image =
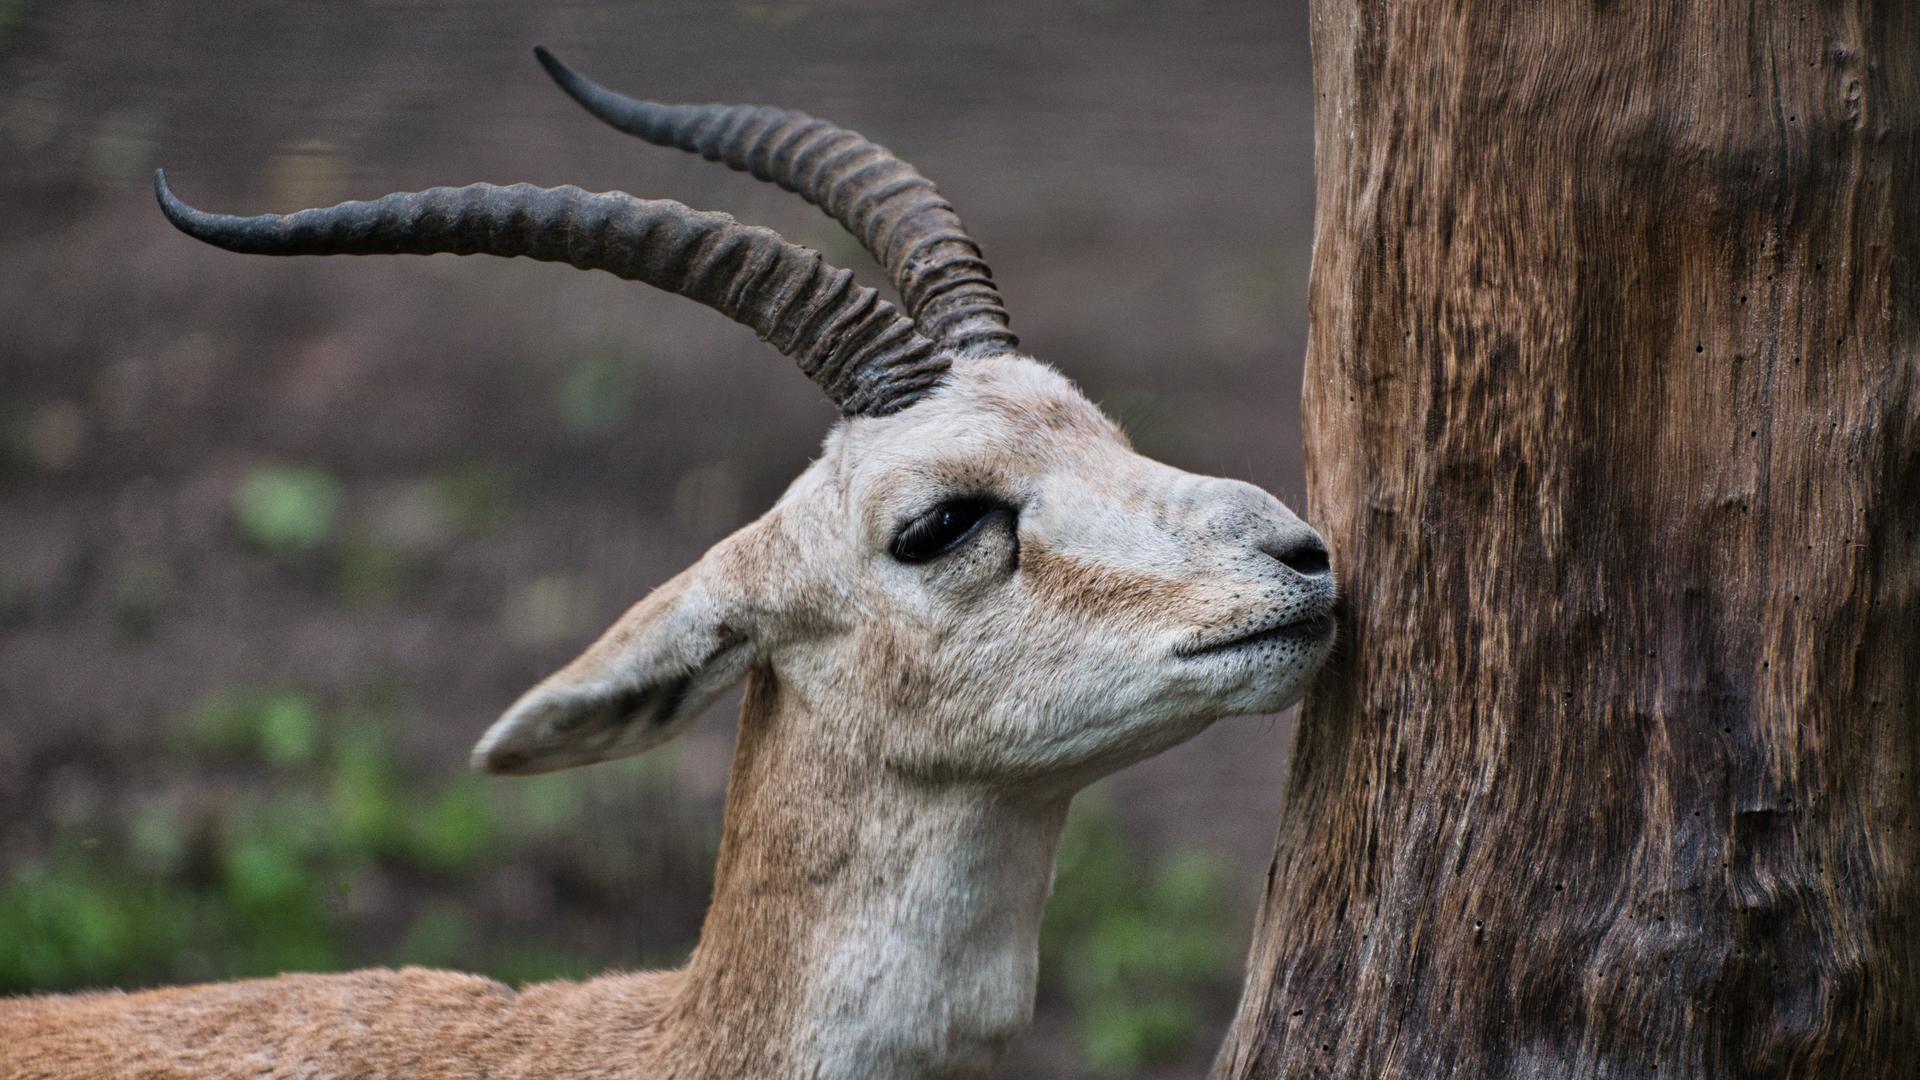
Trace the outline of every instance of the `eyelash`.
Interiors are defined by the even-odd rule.
[[[913,564],[929,562],[955,549],[979,532],[981,525],[997,512],[1012,513],[1011,508],[997,500],[980,495],[946,500],[900,527],[889,546],[889,553],[898,561]]]

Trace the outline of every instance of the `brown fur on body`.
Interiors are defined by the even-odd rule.
[[[659,1021],[679,982],[678,973],[613,974],[582,983],[544,982],[517,992],[493,980],[448,971],[369,969],[337,975],[302,975],[125,993],[114,991],[0,1001],[0,1075],[12,1080],[69,1080],[73,1078],[307,1078],[323,1076],[433,1080],[480,1077],[561,1079],[674,1075],[650,1068]]]

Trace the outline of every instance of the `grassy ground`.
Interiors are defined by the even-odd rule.
[[[62,818],[44,850],[12,867],[0,895],[0,993],[183,982],[386,964],[418,964],[484,972],[510,982],[582,977],[601,968],[608,940],[630,937],[622,955],[636,967],[680,964],[718,839],[713,816],[681,813],[671,749],[603,769],[588,784],[573,776],[546,776],[513,786],[489,785],[470,775],[422,787],[384,735],[400,706],[378,698],[331,710],[296,690],[262,689],[220,694],[184,716],[147,761],[168,779],[144,791],[79,802],[74,780],[48,798]],[[1236,949],[1218,858],[1204,850],[1148,860],[1129,843],[1105,789],[1077,804],[1060,854],[1060,878],[1043,933],[1043,986],[1065,1014],[1067,1034],[1086,1067],[1114,1075],[1195,1055],[1211,1014],[1230,1006]],[[582,839],[584,822],[647,821],[660,839],[642,849],[623,837]],[[633,889],[649,885],[647,903],[636,906]]]

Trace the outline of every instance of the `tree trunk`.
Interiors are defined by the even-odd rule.
[[[1920,226],[1920,7],[1904,1],[1623,3],[1612,0],[1313,0],[1318,189],[1305,421],[1312,515],[1330,538],[1345,597],[1342,651],[1306,704],[1242,1007],[1214,1070],[1217,1077],[1906,1077],[1920,1067]]]

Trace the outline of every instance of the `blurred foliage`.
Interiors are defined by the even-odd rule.
[[[515,497],[511,483],[501,471],[483,466],[466,466],[435,476],[413,479],[356,502],[368,502],[360,522],[346,530],[334,553],[338,587],[345,600],[365,604],[382,604],[418,595],[455,543],[493,533],[508,517]]]
[[[479,465],[456,468],[436,480],[436,495],[440,510],[447,522],[458,535],[469,537],[485,534],[504,522],[513,504],[514,492],[509,477],[497,469]]]
[[[641,374],[644,365],[632,357],[622,358],[608,350],[594,353],[578,362],[558,386],[555,402],[558,417],[567,431],[576,436],[597,437],[610,434],[633,415],[642,393]]]
[[[268,464],[250,471],[233,494],[232,509],[236,524],[246,540],[276,556],[310,551],[328,540],[335,529],[339,500],[339,485],[332,476],[318,469]]]
[[[312,762],[319,736],[319,712],[310,698],[293,691],[264,691],[220,694],[202,704],[184,721],[183,732],[190,749],[203,756],[218,758],[244,758],[255,757],[275,766],[294,766]]]
[[[177,725],[172,752],[176,771],[199,770],[218,796],[126,803],[131,810],[123,820],[81,820],[64,829],[44,855],[15,870],[0,891],[0,993],[337,969],[356,961],[354,945],[368,927],[354,883],[407,880],[427,898],[402,917],[403,937],[383,961],[447,964],[523,980],[583,973],[589,961],[566,948],[535,940],[486,945],[459,902],[484,872],[525,858],[524,846],[576,823],[583,806],[576,794],[539,781],[505,788],[510,815],[471,774],[427,789],[404,779],[392,750],[371,717],[325,713],[309,695],[282,689],[224,693],[205,702]],[[221,769],[271,777],[263,791],[218,786]]]
[[[339,593],[349,601],[361,604],[378,604],[393,600],[403,595],[423,572],[416,559],[405,549],[356,535],[343,543],[338,554],[337,569]]]
[[[1095,1070],[1121,1074],[1191,1055],[1204,1030],[1210,1000],[1222,997],[1221,980],[1235,975],[1233,942],[1228,937],[1224,870],[1210,854],[1191,852],[1149,865],[1134,852],[1108,799],[1098,787],[1077,798],[1059,849],[1056,879],[1041,935],[1042,986],[1063,994],[1072,1005],[1082,1052]],[[1233,986],[1223,987],[1229,1001]]]
[[[166,564],[157,558],[144,556],[127,559],[115,568],[107,607],[117,637],[123,641],[142,641],[151,637],[159,626],[167,608],[174,600],[178,590],[174,575]]]

